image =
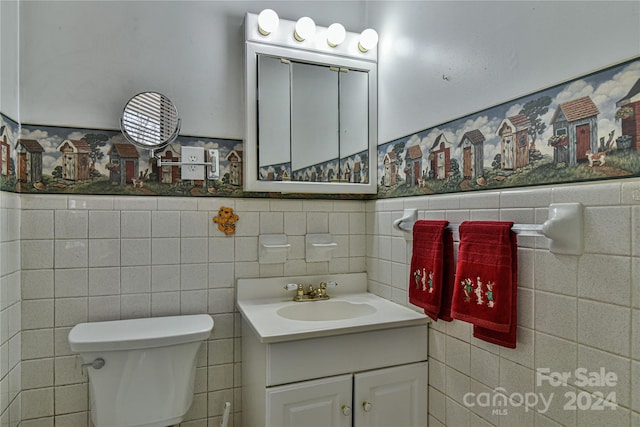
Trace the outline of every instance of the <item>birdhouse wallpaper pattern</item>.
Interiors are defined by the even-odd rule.
[[[378,197],[382,198],[559,183],[640,176],[640,59],[632,60],[538,92],[419,132],[378,146]]]
[[[241,153],[243,141],[182,136],[156,154],[164,161],[180,162],[181,146],[193,146],[218,149],[220,153],[220,179],[182,180],[179,166],[157,166],[156,160],[126,141],[120,131],[113,131],[28,125],[20,126],[4,115],[0,115],[0,146],[1,150],[0,183],[2,190],[26,193],[57,193],[145,195],[204,196],[222,196],[233,197],[242,195]]]
[[[640,177],[640,57],[558,85],[377,146],[377,172],[378,198],[385,198],[632,177]],[[182,180],[180,166],[170,165],[158,166],[156,160],[127,142],[120,131],[19,124],[0,113],[0,188],[4,191],[27,193],[55,193],[137,195],[251,197],[305,197],[367,199],[367,195],[332,195],[257,193],[243,192],[243,142],[239,140],[183,136],[155,154],[164,161],[180,162],[182,145],[219,149],[220,179]],[[319,167],[309,168],[300,175],[283,165],[272,170],[261,170],[261,179],[318,181],[369,182],[367,152]]]

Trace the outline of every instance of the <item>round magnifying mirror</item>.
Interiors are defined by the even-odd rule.
[[[176,139],[180,129],[180,120],[175,106],[171,100],[164,95],[156,92],[143,92],[132,97],[125,106],[121,120],[121,130],[127,140],[137,147],[150,150],[161,149]]]

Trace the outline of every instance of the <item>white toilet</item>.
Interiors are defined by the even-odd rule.
[[[192,315],[124,320],[78,324],[70,331],[68,339],[72,350],[79,353],[87,367],[89,378],[91,402],[91,417],[95,427],[165,427],[179,423],[192,404],[197,353],[200,346],[209,336],[214,324],[210,315]]]

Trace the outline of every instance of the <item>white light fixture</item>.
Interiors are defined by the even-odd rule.
[[[365,29],[360,35],[359,40],[358,47],[360,51],[365,52],[376,47],[379,38],[377,32],[372,29]]]
[[[346,35],[346,31],[343,25],[337,23],[333,23],[328,27],[327,32],[327,42],[330,47],[335,47],[342,43],[345,39]]]
[[[315,23],[312,18],[306,17],[302,17],[296,22],[295,26],[294,37],[297,41],[301,42],[308,39],[312,38],[315,34],[316,27]]]
[[[266,36],[273,32],[278,28],[279,22],[279,18],[277,14],[274,10],[270,9],[265,9],[261,11],[258,17],[258,29],[261,35]]]

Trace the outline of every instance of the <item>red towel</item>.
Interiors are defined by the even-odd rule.
[[[466,221],[459,226],[460,243],[452,305],[452,317],[474,324],[474,337],[510,348],[516,348],[517,307],[517,243],[516,236],[511,230],[513,222]]]
[[[446,229],[449,221],[430,221],[420,220],[415,223],[413,229],[413,248],[409,284],[409,302],[424,309],[425,314],[437,321],[438,317],[450,321],[450,291],[453,286],[446,286],[453,280],[453,242],[450,230]],[[443,301],[443,297],[449,294],[449,301]]]

